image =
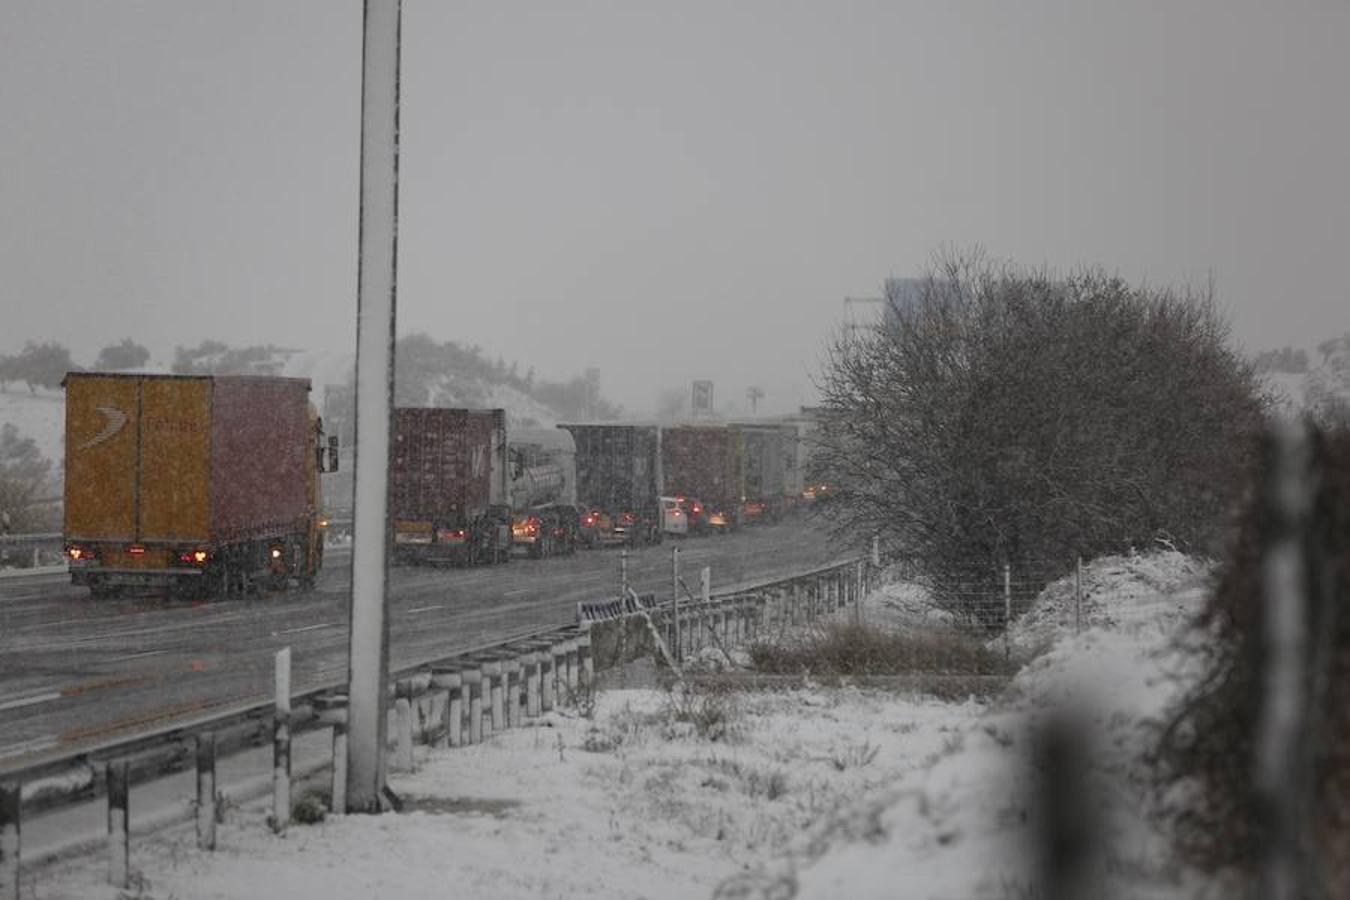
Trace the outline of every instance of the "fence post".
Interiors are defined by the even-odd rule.
[[[1278,427],[1267,443],[1268,457],[1263,479],[1261,505],[1269,523],[1260,553],[1258,639],[1263,658],[1255,676],[1261,696],[1253,735],[1254,759],[1253,785],[1260,825],[1268,836],[1261,849],[1258,889],[1253,896],[1282,900],[1315,896],[1317,798],[1309,740],[1316,725],[1318,682],[1327,679],[1326,644],[1318,639],[1318,629],[1329,624],[1334,596],[1325,573],[1309,568],[1311,519],[1316,513],[1317,477],[1306,431],[1298,425]]]
[[[413,747],[412,686],[407,680],[396,683],[395,716],[396,747],[392,768],[399,771],[410,772],[414,771]]]
[[[347,695],[338,693],[319,695],[315,700],[315,708],[319,714],[320,721],[332,726],[332,755],[333,759],[330,808],[333,814],[345,814],[346,808],[348,747],[347,728]]]
[[[594,661],[592,653],[591,638],[588,628],[576,638],[577,644],[580,670],[579,675],[583,687],[590,688],[594,683]]]
[[[514,728],[519,726],[518,700],[519,690],[521,685],[520,676],[520,668],[517,657],[512,656],[502,661],[502,675],[504,718],[506,728]]]
[[[522,657],[523,661],[526,690],[526,708],[525,713],[528,718],[537,718],[541,713],[540,682],[541,658],[542,654],[535,648],[531,647]]]
[[[626,600],[628,593],[628,579],[627,575],[628,561],[628,548],[625,546],[621,548],[620,559],[620,587],[619,596],[621,600]]]
[[[503,674],[503,663],[498,660],[493,660],[484,663],[482,667],[485,691],[489,698],[491,733],[496,733],[504,730],[506,726],[505,717]]]
[[[864,625],[864,590],[863,586],[865,562],[859,561],[856,566],[852,581],[852,587],[854,594],[856,617],[856,621],[859,626]]]
[[[555,706],[555,690],[556,686],[555,659],[551,643],[539,650],[541,690],[540,703],[542,713],[553,710]],[[623,622],[622,617],[619,622]]]
[[[112,886],[124,890],[129,887],[129,851],[128,764],[124,759],[107,763],[106,774],[108,797],[108,814],[109,882]]]
[[[10,782],[0,782],[0,900],[18,900],[20,881],[21,795],[22,787],[18,781]]]
[[[196,836],[199,849],[211,851],[215,849],[216,841],[215,734],[210,732],[196,736]]]
[[[680,664],[683,660],[681,633],[679,585],[679,547],[672,547],[672,614],[673,636],[672,646],[676,662]]]
[[[469,729],[468,743],[473,744],[480,744],[483,740],[483,698],[485,679],[481,666],[463,671],[462,676],[464,684],[468,691]]]
[[[1005,629],[1004,636],[1005,662],[1010,658],[1011,598],[1010,564],[1005,563],[1003,567],[1003,588],[1005,612]]]
[[[1082,604],[1083,594],[1082,577],[1083,571],[1081,554],[1076,558],[1075,585],[1075,633],[1081,633],[1082,629]]]
[[[576,638],[572,638],[565,642],[566,678],[569,695],[572,699],[571,702],[575,703],[579,684],[580,668],[578,662],[578,642]]]
[[[291,706],[291,652],[288,646],[275,653],[275,706],[273,724],[274,773],[273,821],[272,826],[275,832],[281,833],[289,822],[291,806],[291,736],[290,732]]]

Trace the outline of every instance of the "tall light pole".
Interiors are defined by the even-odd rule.
[[[751,406],[751,413],[752,417],[757,415],[757,402],[765,396],[765,392],[757,386],[752,386],[747,389],[746,394],[748,400]]]
[[[379,812],[385,805],[386,684],[388,672],[388,622],[386,602],[388,567],[388,469],[393,391],[397,240],[398,126],[401,0],[364,0],[359,251],[355,415],[355,491],[351,582],[348,708],[347,812]]]

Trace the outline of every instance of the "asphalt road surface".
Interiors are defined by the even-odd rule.
[[[0,761],[8,763],[77,749],[84,744],[271,696],[274,651],[290,645],[296,692],[346,682],[350,553],[331,550],[315,590],[209,602],[137,598],[93,601],[86,589],[72,587],[64,573],[0,578]],[[468,569],[395,567],[390,586],[391,664],[395,669],[494,644],[527,631],[574,622],[577,601],[615,596],[618,584],[620,551],[610,548],[544,560],[517,559],[506,565]],[[629,581],[636,591],[671,591],[671,546],[680,546],[684,580],[696,590],[699,567],[712,566],[713,588],[823,565],[841,556],[808,521],[748,528],[731,535],[692,538],[629,551]]]

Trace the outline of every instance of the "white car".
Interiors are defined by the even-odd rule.
[[[689,530],[689,524],[687,515],[676,497],[659,497],[661,531],[665,534],[687,535]]]

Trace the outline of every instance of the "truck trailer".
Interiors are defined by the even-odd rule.
[[[661,430],[657,425],[607,424],[561,424],[557,427],[571,433],[575,446],[576,474],[576,498],[581,514],[580,533],[582,542],[588,546],[659,543],[662,539],[661,510],[658,500],[662,483],[661,460]]]
[[[303,588],[312,585],[323,559],[321,472],[337,468],[336,437],[325,448],[321,422],[309,401],[310,383],[306,379],[248,376],[198,376],[86,373],[68,373],[62,384],[66,392],[64,542],[72,583],[89,587],[95,597],[111,596],[131,587],[207,597],[262,587],[285,587],[295,578]]]
[[[661,437],[665,493],[678,497],[698,499],[702,506],[702,521],[706,527],[723,532],[737,528],[742,522],[745,491],[744,438],[739,430],[722,425],[679,425],[663,429]]]
[[[744,499],[742,514],[744,521],[778,521],[800,494],[800,489],[793,490],[792,486],[799,477],[794,475],[796,463],[796,428],[789,425],[761,423],[746,423],[733,426],[741,433],[744,464]]]
[[[470,564],[509,562],[512,545],[505,413],[501,409],[400,408],[394,409],[390,469],[390,492],[395,562]]]

